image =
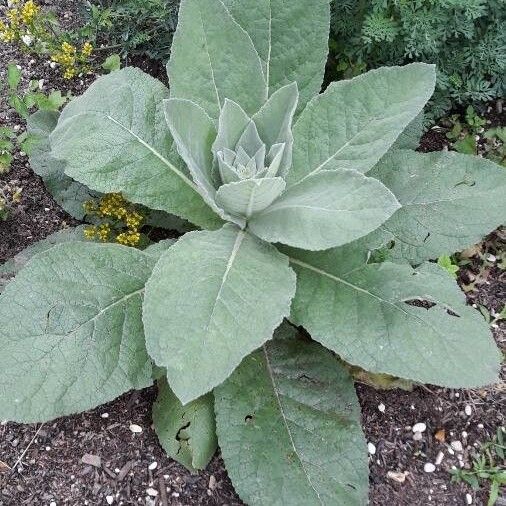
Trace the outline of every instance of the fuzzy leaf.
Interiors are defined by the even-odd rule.
[[[277,178],[248,179],[223,185],[219,189],[216,195],[216,200],[217,204],[230,213],[248,218],[269,206],[283,191],[286,185],[282,178],[276,177]]]
[[[350,270],[343,268],[341,260],[347,252],[342,247],[324,252],[314,253],[291,250],[291,265],[296,270],[298,280],[297,293],[292,305],[291,319],[295,324],[304,326],[314,339],[335,352],[349,363],[375,373],[384,373],[420,382],[452,387],[477,387],[497,381],[500,357],[488,326],[478,312],[466,305],[465,296],[448,274],[433,264],[425,264],[415,271],[410,266],[387,263],[355,266]],[[429,301],[429,308],[407,304],[414,300]]]
[[[226,148],[230,150],[235,151],[238,142],[251,119],[238,104],[226,98],[220,113],[218,133],[212,148],[213,154],[216,156],[218,152]]]
[[[418,264],[428,259],[459,251],[476,243],[497,227],[504,223],[506,215],[506,173],[502,167],[484,159],[451,152],[440,152],[425,154],[408,151],[400,151],[389,153],[368,175],[379,179],[395,194],[402,206],[382,227],[386,237],[392,239],[395,244],[389,253],[391,260]]]
[[[194,180],[200,187],[207,197],[213,198],[215,193],[213,173],[213,155],[211,149],[216,138],[217,132],[213,122],[202,108],[189,100],[175,99],[164,100],[166,120],[172,135],[176,143],[179,154],[186,164]]]
[[[367,483],[368,469],[364,437],[360,425],[360,408],[351,377],[345,367],[330,353],[317,344],[289,339],[272,341],[245,359],[229,379],[215,390],[215,404],[219,442],[228,472],[238,493],[249,505],[288,505],[292,506],[327,505],[361,505],[367,503]]]
[[[434,66],[421,63],[414,63],[403,67],[386,67],[370,71],[353,79],[332,83],[325,92],[312,100],[299,118],[294,128],[294,142],[293,165],[287,179],[288,186],[322,170],[353,169],[364,173],[371,169],[388,150],[407,126],[421,111],[433,92],[435,83],[435,73]]]
[[[168,128],[162,128],[165,123],[163,100],[168,98],[169,92],[163,84],[137,69],[126,68],[100,78],[80,97],[72,101],[63,111],[57,126],[50,138],[53,156],[66,162],[65,173],[93,189],[104,193],[121,192],[129,201],[142,204],[152,209],[161,210],[180,216],[202,227],[216,228],[220,223],[220,219],[205,203],[176,153]]]
[[[173,391],[184,404],[208,392],[227,378],[244,357],[272,337],[274,330],[288,313],[295,288],[295,277],[288,265],[288,259],[274,248],[232,225],[227,225],[217,232],[193,232],[185,235],[161,257],[146,288],[143,319],[145,326],[147,346],[150,354],[158,365],[167,368],[167,377]]]
[[[349,170],[323,171],[310,176],[299,184],[291,187],[267,209],[253,216],[249,223],[250,231],[268,242],[278,242],[309,250],[321,250],[350,242],[376,229],[398,209],[399,205],[391,192],[375,179],[366,177],[358,172]]]
[[[90,409],[113,399],[129,390],[143,388],[151,384],[151,364],[145,348],[141,316],[142,294],[145,283],[151,273],[155,260],[139,251],[122,246],[80,242],[70,242],[58,245],[33,257],[15,279],[9,283],[0,298],[0,418],[21,422],[39,422]]]
[[[292,122],[297,105],[299,95],[296,83],[291,83],[276,91],[262,107],[258,113],[253,116],[253,120],[256,125],[262,141],[267,145],[267,151],[275,144],[284,144],[284,152],[280,167],[279,174],[284,176],[288,171],[292,163],[292,153],[293,145]]]
[[[182,0],[179,12],[178,25],[173,41],[170,60],[167,67],[172,98],[182,98],[191,100],[201,106],[212,119],[217,120],[225,99],[227,98],[237,103],[250,115],[258,111],[265,100],[265,80],[260,59],[249,36],[234,20],[224,5],[220,0]]]
[[[303,110],[308,101],[320,91],[328,53],[328,36],[330,21],[329,4],[328,0],[312,0],[310,8],[306,0],[260,0],[252,3],[251,0],[223,0],[234,18],[249,34],[261,59],[268,86],[268,97],[283,86],[292,82],[297,82],[300,93],[298,111]]]
[[[22,269],[31,258],[37,254],[47,250],[58,244],[66,242],[85,241],[83,233],[85,225],[75,227],[69,228],[58,231],[50,235],[46,238],[29,246],[0,266],[0,293],[11,279]]]
[[[214,409],[214,400],[212,394],[208,394],[195,400],[188,404],[183,406],[170,388],[165,377],[157,381],[158,389],[158,397],[153,406],[153,423],[161,445],[169,456],[183,465],[192,472],[205,468],[217,449],[217,442]]]
[[[415,150],[419,147],[421,138],[424,132],[424,115],[423,111],[411,121],[405,129],[399,136],[390,149],[408,149]]]
[[[84,202],[94,199],[98,194],[64,174],[65,163],[54,158],[51,154],[51,148],[49,140],[50,135],[57,125],[59,113],[51,111],[38,111],[27,118],[27,130],[33,137],[35,141],[30,154],[30,164],[34,172],[42,178],[46,187],[58,204],[68,213],[76,219],[82,220],[86,214],[83,207]]]

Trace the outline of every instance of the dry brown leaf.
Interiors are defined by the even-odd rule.
[[[0,461],[0,473],[4,473],[10,470],[11,470],[10,466],[9,466],[5,463],[2,461]]]
[[[434,436],[436,440],[437,440],[442,443],[446,442],[445,441],[445,429],[441,429],[437,431]]]

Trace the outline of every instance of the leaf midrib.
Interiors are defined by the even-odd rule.
[[[293,450],[299,461],[302,469],[311,488],[314,492],[320,504],[324,504],[318,492],[313,484],[304,464],[304,462],[297,450],[290,428],[288,424],[288,420],[284,412],[283,406],[279,395],[271,364],[269,358],[267,350],[266,345],[262,346],[266,362],[267,372],[268,372],[279,409]]]
[[[105,115],[106,118],[114,123],[131,135],[134,139],[156,156],[160,161],[169,167],[171,171],[179,177],[189,186],[195,191],[199,193],[197,185],[178,169],[168,160],[160,153],[148,143],[129,128],[118,121],[113,117],[109,115]]]

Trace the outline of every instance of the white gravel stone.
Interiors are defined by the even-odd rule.
[[[471,505],[473,501],[471,494],[467,493],[466,496],[466,503],[469,505]]]
[[[112,505],[114,501],[114,496],[108,495],[107,497],[106,495],[106,500],[107,504]]]
[[[152,462],[148,467],[148,469],[152,471],[156,469],[158,465],[159,464],[155,461],[156,462]]]
[[[464,410],[466,415],[469,416],[473,415],[472,414],[472,407],[470,405],[466,405]]]
[[[406,473],[404,472],[400,472],[388,471],[387,474],[387,478],[399,483],[404,483],[406,479]]]
[[[452,449],[457,452],[460,453],[464,452],[463,451],[463,446],[461,442],[457,440],[458,441],[452,441],[450,444]]]
[[[431,473],[435,471],[436,469],[435,465],[432,463],[426,463],[424,466],[424,471],[428,473]]]
[[[142,427],[139,427],[141,426],[135,424],[131,424],[129,427],[131,431],[131,432],[136,433],[142,433]]]
[[[378,406],[378,410],[382,413],[384,413],[386,408],[386,406],[382,403],[381,402]]]
[[[442,462],[444,457],[444,453],[440,451],[437,455],[435,462],[436,465],[440,465]]]
[[[417,432],[423,433],[426,429],[427,428],[425,423],[421,422],[420,422],[413,425],[412,430],[414,433]]]
[[[421,441],[423,438],[423,434],[420,432],[415,432],[413,435],[413,440],[417,441]]]
[[[369,454],[374,455],[376,452],[376,446],[371,442],[370,441],[367,445],[368,450]]]
[[[152,488],[148,488],[146,491],[147,494],[152,497],[156,497],[158,495],[158,491],[156,489]]]

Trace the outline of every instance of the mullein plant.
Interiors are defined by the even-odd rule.
[[[80,242],[78,233],[50,239],[27,253],[0,297],[0,419],[37,423],[93,408],[126,392],[158,383],[159,397],[153,408],[154,426],[167,453],[193,471],[205,467],[219,445],[235,489],[248,505],[367,504],[368,460],[351,369],[455,388],[487,385],[497,381],[501,356],[480,313],[468,306],[454,279],[430,259],[467,247],[502,223],[505,213],[506,173],[491,161],[455,153],[416,153],[423,108],[435,88],[435,68],[427,63],[377,69],[347,81],[333,83],[320,95],[328,44],[329,0],[315,0],[310,11],[303,0],[182,0],[168,71],[171,89],[136,68],[126,68],[101,78],[49,122],[36,160],[47,172],[90,192],[121,193],[128,201],[184,218],[199,228],[174,240],[163,241],[141,250],[115,244]]]

